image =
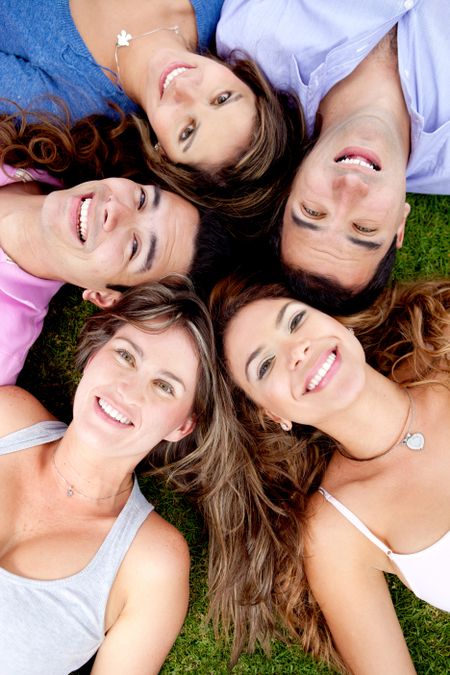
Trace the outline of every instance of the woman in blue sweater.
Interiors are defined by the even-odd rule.
[[[291,176],[291,161],[283,157],[293,137],[302,138],[302,126],[298,107],[275,93],[257,67],[251,61],[239,60],[228,63],[200,55],[210,43],[221,9],[222,1],[180,0],[124,3],[119,0],[71,0],[46,0],[40,3],[7,0],[0,11],[2,34],[0,41],[1,95],[28,107],[53,106],[44,96],[56,95],[66,102],[74,119],[93,113],[110,113],[109,102],[113,102],[127,112],[144,111],[151,126],[141,125],[151,165],[187,196],[208,199],[214,186],[217,193],[214,197],[219,206],[229,203],[231,212],[248,209],[252,215],[267,208]],[[274,192],[268,188],[274,183]]]

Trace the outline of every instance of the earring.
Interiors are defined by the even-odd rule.
[[[292,424],[289,422],[282,422],[281,421],[280,426],[283,431],[290,431],[292,428]]]
[[[355,334],[354,329],[351,327],[347,327],[348,331],[353,335]]]
[[[154,144],[154,148],[156,152],[160,152],[161,148],[159,141]]]

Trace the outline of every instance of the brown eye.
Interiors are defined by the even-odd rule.
[[[295,331],[301,323],[306,313],[305,309],[304,311],[297,312],[291,319],[289,323],[289,332],[291,333],[295,332]]]
[[[194,124],[189,124],[191,125],[186,126],[180,134],[179,139],[180,142],[186,142],[193,132],[194,132],[195,128]]]
[[[319,217],[324,215],[324,214],[316,210],[310,208],[304,205],[303,204],[303,209],[306,215],[308,215],[312,217]]]
[[[257,375],[258,381],[262,379],[266,376],[270,369],[274,360],[274,356],[263,361],[259,367],[257,371]]]
[[[145,206],[147,202],[147,195],[144,189],[141,186],[140,191],[140,193],[138,207],[138,211],[143,209]]]
[[[131,251],[130,260],[132,260],[135,256],[138,250],[139,246],[139,244],[137,238],[133,235],[132,247]]]
[[[231,96],[231,92],[227,91],[223,92],[216,97],[213,102],[216,105],[221,105],[227,101],[230,97]]]
[[[359,225],[355,223],[353,223],[354,228],[359,232],[360,232],[364,234],[370,234],[376,232],[376,228],[372,228]]]

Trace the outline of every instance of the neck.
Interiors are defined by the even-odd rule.
[[[337,440],[348,452],[353,457],[363,459],[371,458],[393,447],[398,441],[409,412],[409,398],[400,386],[367,366],[367,374],[364,388],[355,401],[346,409],[326,419],[323,424],[319,425],[320,430]]]
[[[331,127],[359,116],[362,112],[379,116],[388,122],[398,142],[400,150],[403,154],[406,166],[410,151],[410,119],[404,98],[398,71],[396,48],[392,46],[391,31],[364,59],[353,72],[334,86],[323,99],[319,107],[318,116],[320,123],[320,134]]]
[[[116,506],[125,502],[128,497],[133,484],[133,473],[135,465],[129,458],[114,462],[110,457],[102,456],[92,448],[84,447],[78,443],[70,426],[62,440],[55,444],[52,462],[56,481],[66,496],[92,504],[97,502],[107,508]]]
[[[152,56],[160,50],[173,48],[180,52],[184,51],[190,54],[179,34],[171,30],[162,30],[145,37],[139,38],[137,33],[135,39],[130,41],[129,46],[119,48],[117,54],[120,67],[120,85],[128,96],[141,106],[145,111],[147,97],[150,86],[150,79],[154,80],[155,74],[149,65]],[[113,69],[117,70],[116,62]],[[168,28],[174,24],[168,24]]]
[[[48,257],[48,252],[42,251],[41,239],[39,235],[40,225],[40,214],[46,196],[42,193],[38,183],[13,184],[0,188],[0,246],[13,261],[28,273],[41,278],[57,278],[52,275],[45,262]]]
[[[186,44],[195,51],[198,41],[195,13],[189,0],[153,0],[149,2],[124,3],[123,0],[78,0],[71,3],[71,13],[76,26],[96,62],[105,68],[104,73],[114,81],[116,69],[114,54],[117,34],[124,30],[134,36],[163,27],[178,26]],[[169,31],[161,31],[141,40],[133,40],[128,47],[120,49],[121,86],[127,95],[143,107],[145,93],[147,64],[149,58],[157,48],[183,47],[184,42],[172,42]]]

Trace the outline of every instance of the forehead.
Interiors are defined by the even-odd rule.
[[[276,330],[276,322],[277,316],[280,311],[287,303],[291,304],[300,305],[298,302],[283,296],[282,298],[267,298],[253,301],[238,311],[228,325],[224,338],[225,349],[228,357],[233,353],[240,354],[244,359],[244,353],[253,349],[255,344],[259,342],[266,337],[272,332]]]
[[[187,329],[178,323],[163,330],[158,330],[157,321],[149,321],[142,324],[142,329],[127,323],[123,324],[112,337],[111,340],[120,339],[128,341],[142,353],[143,357],[164,364],[172,370],[177,369],[188,373],[196,370],[199,360],[198,351],[193,339]]]
[[[359,247],[343,237],[338,241],[334,235],[323,231],[313,232],[300,228],[287,217],[283,225],[281,240],[281,258],[284,264],[291,268],[291,273],[295,274],[296,268],[300,271],[324,277],[331,283],[337,282],[346,288],[356,290],[363,287],[372,279],[378,264],[386,253],[389,243],[385,242],[381,248],[372,250]]]

